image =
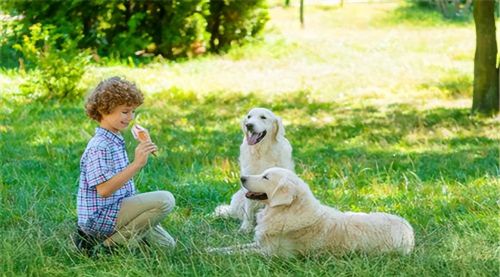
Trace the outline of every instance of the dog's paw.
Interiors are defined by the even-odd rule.
[[[219,205],[219,207],[218,205],[212,214],[211,212],[211,216],[213,217],[228,218],[232,217],[232,211],[230,205]]]

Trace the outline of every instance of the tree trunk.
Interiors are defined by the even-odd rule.
[[[301,27],[304,28],[304,0],[300,0],[300,19]]]
[[[210,0],[209,5],[210,12],[212,16],[212,20],[208,23],[207,29],[209,29],[211,34],[209,43],[210,45],[210,50],[216,53],[220,53],[220,47],[222,44],[222,40],[221,42],[222,37],[220,34],[220,29],[222,13],[224,8],[224,1]]]
[[[497,67],[497,45],[494,13],[495,5],[494,0],[475,0],[473,13],[474,17],[476,33],[476,49],[474,61],[474,74],[473,97],[472,113],[478,112],[485,114],[494,114],[499,112],[499,70]]]
[[[447,18],[449,18],[450,17],[448,9],[448,1],[446,0],[436,0],[436,5],[441,13]]]

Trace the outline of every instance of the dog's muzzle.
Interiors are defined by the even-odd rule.
[[[267,132],[265,129],[263,132],[257,133],[252,132],[248,131],[246,135],[247,143],[250,145],[254,145],[258,143],[266,136]]]
[[[254,192],[248,191],[245,195],[246,198],[254,200],[267,200],[268,198],[267,194],[265,193]]]

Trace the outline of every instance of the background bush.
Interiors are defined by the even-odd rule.
[[[0,67],[7,68],[14,68],[19,65],[18,58],[18,52],[13,48],[14,44],[19,43],[21,38],[21,34],[22,26],[16,23],[15,19],[10,18],[10,20],[4,17],[0,19]],[[2,17],[1,12],[0,17]]]
[[[210,0],[208,22],[208,30],[211,34],[210,41],[210,49],[216,52],[228,49],[234,43],[240,43],[253,37],[259,33],[263,28],[268,20],[268,15],[264,0],[249,0],[245,1],[233,0]]]
[[[40,1],[21,0],[17,1],[0,1],[0,9],[8,12],[13,15],[22,15],[20,33],[25,34],[29,33],[29,26],[38,23],[55,26],[54,32],[65,35],[72,39],[83,38],[78,41],[78,48],[94,48],[100,56],[126,57],[136,54],[159,54],[168,58],[184,57],[200,54],[208,50],[217,52],[235,43],[243,43],[250,37],[257,35],[263,28],[268,18],[266,7],[263,0],[240,1],[228,0],[194,0],[184,1],[166,0],[162,1],[114,0],[109,1],[97,0],[70,0]],[[207,49],[209,40],[211,47]]]
[[[428,9],[434,9],[439,11],[443,16],[447,18],[458,19],[469,19],[472,17],[473,5],[474,0],[406,0],[409,2],[421,8]],[[497,17],[500,16],[500,0],[495,0],[495,13]]]
[[[20,51],[26,59],[21,59],[21,69],[24,68],[24,60],[28,63],[28,68],[32,68],[25,83],[21,84],[20,89],[24,94],[34,98],[42,98],[71,99],[69,100],[79,99],[80,93],[76,88],[77,85],[85,71],[85,66],[88,64],[90,56],[87,51],[79,51],[74,40],[66,39],[61,35],[53,32],[56,28],[52,25],[44,26],[40,24],[35,24],[29,28],[29,35],[24,35],[22,43],[14,45],[14,48]]]

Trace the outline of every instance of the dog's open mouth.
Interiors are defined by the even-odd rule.
[[[265,129],[263,132],[259,133],[247,132],[247,143],[250,145],[254,145],[258,143],[266,136],[267,132]]]
[[[267,194],[265,193],[254,192],[248,191],[245,195],[248,199],[257,200],[264,200],[268,199]]]

